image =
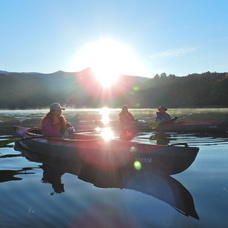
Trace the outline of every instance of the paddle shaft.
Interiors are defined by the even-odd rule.
[[[15,137],[13,135],[9,135],[7,136],[0,136],[0,139],[10,139]]]
[[[26,140],[38,138],[43,138],[46,136],[42,135],[38,135],[40,136],[35,136],[28,138],[11,138],[11,139],[9,138],[5,140],[0,140],[0,147],[4,147],[9,144],[15,142],[23,140]],[[73,134],[75,134],[83,132],[86,132],[84,131],[78,131]]]
[[[15,142],[19,141],[32,139],[37,138],[42,138],[46,136],[40,135],[40,136],[36,136],[28,138],[17,138],[2,140],[0,140],[0,147],[4,147],[9,144]]]
[[[190,115],[192,115],[192,113],[191,113],[184,115],[176,117],[179,118],[184,118]]]

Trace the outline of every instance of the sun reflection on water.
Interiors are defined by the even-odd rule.
[[[109,128],[105,128],[103,129],[102,129],[101,133],[103,140],[104,138],[107,142],[108,141],[114,138],[114,132]]]
[[[108,140],[114,139],[114,133],[110,127],[107,127],[103,128],[97,127],[95,130],[98,132],[105,141],[110,141]]]
[[[109,115],[110,113],[110,109],[106,107],[102,108],[100,112],[101,114],[101,122],[105,125],[107,125],[110,121]]]
[[[108,140],[114,139],[114,133],[112,129],[110,128],[112,127],[108,127],[109,122],[110,124],[110,119],[109,117],[110,113],[110,109],[106,107],[105,107],[100,110],[101,118],[101,126],[100,126],[95,129],[101,136],[105,141],[110,141]]]

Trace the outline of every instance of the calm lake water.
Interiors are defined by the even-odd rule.
[[[105,185],[102,179],[95,183],[87,176],[78,176],[73,163],[65,164],[60,161],[52,161],[30,154],[25,151],[19,151],[11,147],[0,148],[0,227],[89,227],[110,228],[125,227],[129,228],[172,227],[219,227],[223,228],[228,226],[228,133],[220,134],[185,134],[169,133],[168,137],[169,143],[186,143],[190,146],[199,147],[199,152],[193,164],[184,172],[171,176],[163,177],[155,173],[144,173],[126,178],[125,183],[109,185]],[[38,126],[41,118],[48,110],[10,111],[0,111],[1,141],[6,136],[11,134],[11,129],[8,129],[4,123],[18,122],[25,127]],[[80,129],[92,130],[94,126],[94,120],[110,117],[111,120],[117,120],[119,110],[114,109],[109,112],[105,109],[101,110],[90,109],[92,110],[69,110],[64,112],[68,120]],[[185,109],[179,110],[171,109],[169,113],[174,116],[192,114],[181,120],[203,121],[228,120],[228,109]],[[135,117],[140,120],[151,121],[154,117],[155,109],[142,109],[140,110],[131,110]],[[142,132],[133,140],[148,143],[158,143],[154,132]],[[48,183],[52,177],[57,182]],[[14,146],[14,142],[9,145]]]

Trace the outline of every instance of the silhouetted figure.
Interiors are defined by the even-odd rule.
[[[125,105],[123,105],[122,108],[121,112],[119,113],[120,131],[120,138],[124,140],[129,140],[133,138],[136,133],[136,129],[134,128],[134,124],[135,120],[132,114],[128,111],[128,107]]]
[[[156,140],[157,145],[168,145],[170,141],[169,137],[168,139],[168,134],[167,134],[164,132],[157,132],[151,136],[150,139],[151,140]]]

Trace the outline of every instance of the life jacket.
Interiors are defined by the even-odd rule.
[[[61,130],[60,119],[59,118],[54,116],[53,120],[52,125],[53,128],[60,132]]]
[[[64,131],[66,128],[66,124],[64,120],[55,116],[54,116],[52,124],[52,127],[56,129],[56,130],[60,132],[64,132]]]
[[[156,117],[155,121],[167,121],[171,119],[168,113],[156,112]]]

